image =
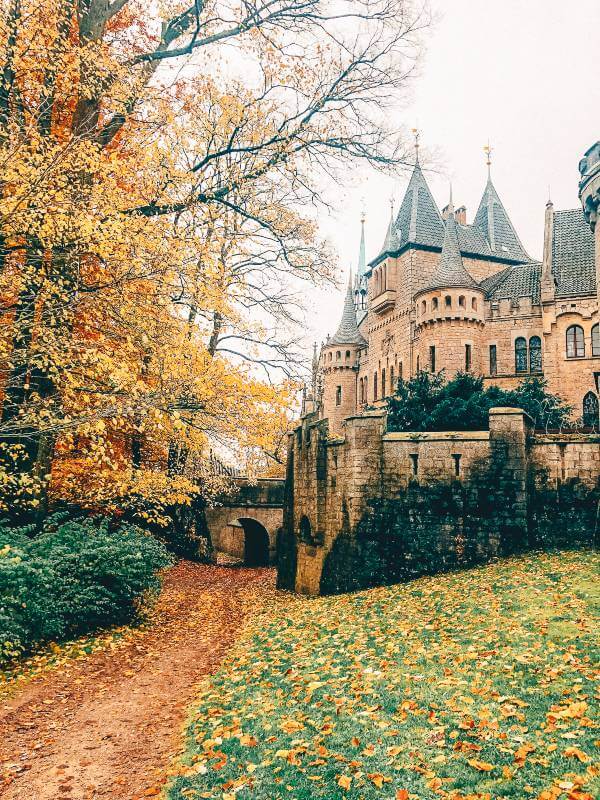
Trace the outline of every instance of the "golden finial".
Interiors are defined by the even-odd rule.
[[[391,215],[393,218],[394,210],[394,196],[395,195],[391,194],[389,199]]]
[[[420,131],[416,127],[412,129],[412,133],[414,137],[415,147],[415,155],[416,163],[419,163],[419,147]]]
[[[490,175],[491,169],[491,155],[493,151],[493,147],[490,144],[489,139],[486,146],[483,149],[486,155],[486,164],[488,168],[488,176]]]

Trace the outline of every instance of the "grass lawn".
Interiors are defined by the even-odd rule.
[[[187,798],[256,799],[399,800],[517,798],[592,800],[600,796],[598,705],[593,680],[598,677],[599,554],[566,552],[514,558],[481,568],[343,596],[303,600],[279,594],[247,629],[221,670],[204,685],[190,722],[186,752],[165,794],[171,800]]]

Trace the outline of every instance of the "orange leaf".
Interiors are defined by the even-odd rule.
[[[487,772],[492,771],[495,767],[491,764],[487,762],[481,761],[477,759],[469,759],[468,764],[479,771]]]

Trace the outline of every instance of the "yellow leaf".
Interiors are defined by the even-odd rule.
[[[495,768],[493,764],[476,759],[469,759],[468,764],[479,771],[487,772],[491,771]]]

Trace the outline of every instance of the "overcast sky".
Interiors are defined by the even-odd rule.
[[[467,205],[467,221],[472,223],[486,180],[484,145],[489,139],[492,146],[492,176],[497,190],[530,256],[541,259],[544,209],[549,189],[556,209],[577,208],[578,163],[585,150],[600,136],[600,0],[504,0],[498,4],[480,0],[431,0],[438,19],[426,40],[426,51],[409,105],[403,110],[391,110],[406,127],[419,127],[422,145],[436,154],[436,172],[425,174],[440,208],[448,201],[448,181],[452,180],[454,205]],[[389,217],[389,198],[393,193],[397,210],[409,177],[394,182],[374,171],[368,171],[337,192],[336,208],[321,224],[339,254],[341,270],[356,269],[362,203],[366,212],[367,260],[380,251]],[[337,327],[344,292],[316,292],[309,319],[310,338],[320,341]]]

